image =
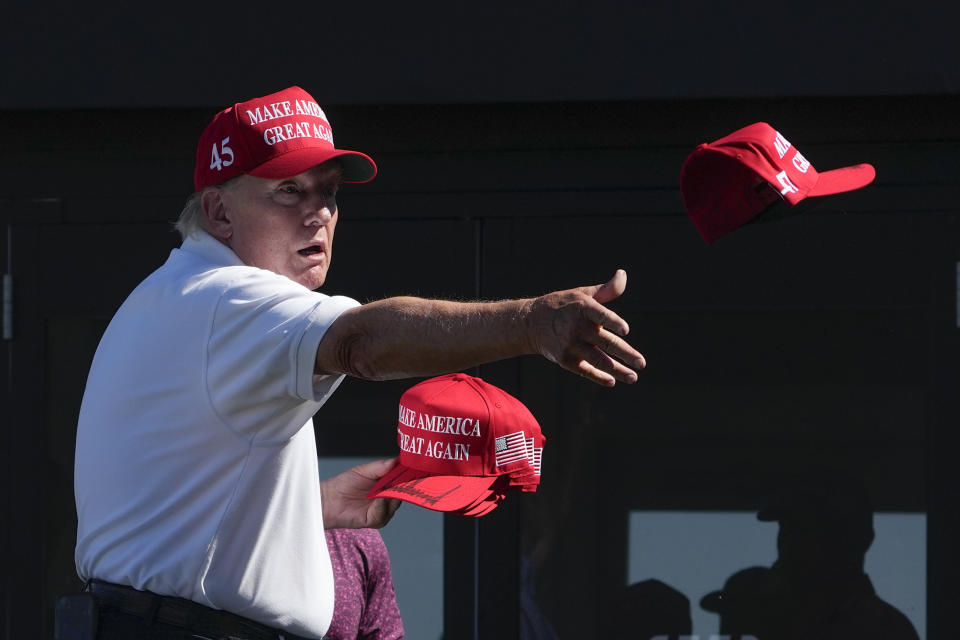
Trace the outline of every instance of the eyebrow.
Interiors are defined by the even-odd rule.
[[[299,176],[294,176],[277,180],[275,189],[290,183],[299,187],[307,189],[331,186],[340,187],[343,183],[343,176],[341,171],[333,172],[316,179]]]

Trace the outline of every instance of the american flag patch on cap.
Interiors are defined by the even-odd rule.
[[[495,438],[495,465],[502,466],[520,460],[527,459],[526,439],[523,430],[522,431]]]

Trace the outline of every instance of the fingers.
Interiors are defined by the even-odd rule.
[[[587,361],[581,360],[575,368],[571,368],[570,370],[597,384],[608,387],[613,387],[616,383],[616,379],[609,375],[590,365]]]
[[[392,458],[390,459],[375,460],[366,463],[362,463],[354,467],[350,470],[366,478],[374,480],[378,480],[391,470],[399,458]]]
[[[585,287],[578,289],[585,294],[593,298],[599,303],[604,304],[621,296],[625,291],[627,280],[627,275],[624,269],[617,269],[609,281],[603,284]]]
[[[622,269],[617,269],[611,279],[606,283],[601,286],[593,297],[600,303],[603,304],[619,297],[624,293],[627,282],[627,273]]]
[[[366,520],[362,526],[372,528],[382,528],[390,521],[403,502],[393,498],[377,498],[372,500],[367,512],[367,516]]]
[[[643,370],[646,366],[646,361],[643,355],[620,337],[608,331],[601,328],[590,342],[597,347],[600,351],[621,361],[630,367]]]
[[[629,324],[614,312],[598,303],[585,305],[583,311],[585,317],[594,324],[619,336],[626,336],[629,332]]]
[[[633,385],[638,379],[637,372],[614,359],[597,347],[585,345],[579,348],[570,350],[569,359],[559,364],[579,374],[596,383],[606,386],[614,386],[617,381]]]
[[[577,342],[571,343],[558,361],[562,366],[604,386],[613,386],[617,381],[629,384],[635,383],[638,379],[635,369],[643,369],[647,365],[643,355],[620,337],[600,327],[594,326],[593,331],[584,331]]]
[[[626,321],[603,304],[619,297],[625,291],[627,276],[624,270],[618,269],[609,281],[603,284],[548,294],[539,298],[531,308],[544,315],[530,324],[540,330],[535,342],[539,353],[565,368],[604,386],[614,386],[616,382],[635,383],[638,378],[636,371],[646,367],[645,357],[624,340],[630,329]]]
[[[387,510],[391,519],[393,516],[403,503],[400,499],[389,498],[391,499],[387,499]]]

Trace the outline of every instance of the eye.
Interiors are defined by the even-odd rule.
[[[274,192],[273,199],[278,203],[284,205],[295,205],[303,198],[303,192],[299,185],[294,182],[284,182],[277,186]]]

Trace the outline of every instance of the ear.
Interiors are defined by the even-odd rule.
[[[203,225],[210,234],[225,243],[233,234],[232,223],[224,200],[225,194],[223,190],[216,187],[208,187],[201,193],[200,200],[203,216]]]

